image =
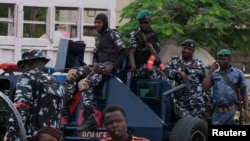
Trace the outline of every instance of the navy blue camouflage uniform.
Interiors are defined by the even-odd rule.
[[[17,80],[16,89],[14,99],[14,104],[21,116],[21,118],[25,127],[27,140],[30,140],[31,137],[35,135],[40,128],[48,126],[59,129],[60,120],[63,101],[62,97],[63,97],[65,89],[62,85],[60,85],[52,74],[50,74],[49,70],[44,67],[39,68],[35,68],[25,72],[19,76]],[[22,59],[18,63],[18,67],[24,63],[25,61],[29,61],[37,59],[43,59],[46,63],[50,60],[42,56],[42,52],[38,50],[31,50],[23,53]],[[6,136],[10,140],[15,140],[15,141],[19,140],[17,133],[18,133],[18,128],[15,127],[15,120],[13,114],[9,120],[10,124]]]
[[[202,89],[202,84],[203,80],[205,77],[205,70],[204,65],[201,60],[197,59],[192,59],[190,62],[186,63],[182,58],[182,56],[175,56],[170,59],[170,60],[166,65],[166,70],[169,70],[169,73],[168,78],[171,80],[175,80],[177,86],[183,83],[183,81],[180,75],[175,75],[177,74],[172,73],[172,70],[177,70],[182,71],[186,73],[188,77],[189,86],[181,91],[181,92],[174,93],[172,96],[173,103],[176,111],[175,111],[178,118],[182,118],[184,116],[190,115],[204,119],[210,118],[209,117],[209,116],[206,109],[206,101],[209,100],[209,92],[203,92]]]
[[[95,86],[99,84],[102,80],[109,77],[98,73],[95,73],[93,70],[93,65],[85,65],[87,66],[78,67],[76,71],[77,78],[76,79],[68,78],[67,81],[67,96],[68,100],[72,99],[74,94],[75,93],[77,89],[76,90],[77,81],[84,78],[89,84],[91,86]],[[110,37],[113,41],[112,40],[113,44],[112,45],[115,50],[117,50],[117,52],[118,56],[125,47],[121,39],[120,34],[116,31],[108,28],[107,30],[103,32],[103,35],[106,34],[110,35]],[[83,93],[83,99],[84,105],[91,106],[93,109],[92,97],[92,93],[91,89],[85,89]],[[114,63],[115,60],[111,61],[107,61],[109,60],[102,62],[100,62],[102,68],[108,67],[109,63]],[[96,47],[93,52],[97,52],[98,49],[101,45],[100,40],[101,39],[100,37],[96,39]],[[115,71],[114,72],[114,73],[119,70],[119,68],[122,62],[120,62]]]
[[[78,87],[84,86],[81,91],[82,96],[82,100],[84,107],[84,123],[88,119],[90,119],[92,124],[94,121],[93,116],[92,116],[94,108],[95,108],[93,102],[93,93],[92,88],[97,85],[101,82],[103,81],[111,75],[117,72],[120,68],[122,63],[125,58],[125,47],[123,43],[120,35],[116,30],[112,29],[109,28],[107,24],[105,24],[105,23],[107,19],[106,15],[102,14],[101,15],[102,19],[104,16],[104,29],[96,39],[96,42],[95,46],[96,46],[93,51],[93,58],[96,62],[90,65],[86,65],[81,67],[78,67],[75,72],[76,77],[72,78],[68,77],[67,80],[67,95],[65,100],[67,104],[64,107],[64,112],[64,116],[67,117],[68,112],[67,112],[69,104],[75,92],[79,90],[76,86],[78,82]],[[114,71],[113,69],[112,74],[108,75],[102,74],[102,72],[94,72],[93,67],[96,63],[100,65],[100,68],[104,70],[110,65],[114,66]],[[81,127],[77,130],[85,130],[85,127],[81,128]]]
[[[146,67],[147,62],[149,58],[152,54],[148,48],[147,45],[147,43],[151,43],[153,46],[157,54],[160,52],[160,43],[159,43],[157,34],[152,28],[148,28],[146,31],[142,31],[140,27],[139,28],[131,32],[130,35],[129,45],[130,49],[136,49],[135,55],[134,56],[136,68],[133,70],[135,68],[131,68],[130,71],[136,71],[137,76],[141,77],[145,78],[144,77],[152,79],[159,79],[164,80],[166,79],[165,74],[159,70],[161,69],[157,66],[160,65],[154,62],[152,70],[148,70]]]

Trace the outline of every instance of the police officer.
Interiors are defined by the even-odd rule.
[[[182,92],[174,93],[172,96],[174,107],[175,112],[176,116],[175,115],[176,120],[177,120],[185,116],[191,115],[192,116],[201,118],[207,121],[209,117],[208,113],[206,109],[206,102],[210,100],[209,98],[210,94],[208,91],[204,92],[202,91],[202,87],[201,83],[202,83],[205,77],[205,70],[203,62],[201,60],[193,58],[193,55],[195,51],[195,42],[191,39],[187,39],[181,43],[182,52],[182,56],[173,56],[166,64],[166,70],[168,70],[169,71],[168,78],[175,81],[177,86],[185,82],[189,82],[189,86],[181,91]]]
[[[78,89],[82,94],[82,101],[84,106],[84,110],[83,114],[84,120],[81,126],[76,130],[81,131],[87,131],[96,128],[97,126],[95,119],[93,115],[94,111],[92,87],[98,85],[99,83],[113,74],[120,68],[122,63],[125,58],[125,47],[122,41],[119,33],[115,30],[109,28],[108,23],[108,19],[106,14],[101,13],[96,16],[94,21],[96,30],[100,34],[96,39],[95,48],[93,52],[93,61],[92,65],[88,65],[74,69],[69,70],[67,76],[68,86],[67,84],[68,89],[67,94],[68,95],[64,106],[63,115],[65,122],[61,124],[66,124],[69,116],[68,107],[73,95],[76,90],[76,85],[78,80]]]
[[[247,83],[246,78],[245,80],[244,74],[240,69],[236,68],[233,67],[230,62],[231,62],[231,51],[227,49],[223,49],[219,51],[218,50],[217,55],[216,62],[215,62],[211,65],[208,73],[203,83],[203,88],[204,90],[208,90],[209,88],[213,87],[212,103],[213,112],[214,111],[211,118],[211,124],[216,125],[232,125],[239,124],[239,119],[234,119],[234,116],[237,110],[239,102],[241,102],[240,98],[241,96],[243,104],[244,112],[241,114],[245,117],[247,117],[248,106]]]
[[[160,58],[156,59],[160,50],[160,43],[159,43],[157,34],[150,26],[151,22],[151,18],[150,13],[148,10],[143,10],[138,13],[138,14],[136,18],[138,20],[140,27],[130,33],[129,48],[129,61],[130,69],[127,74],[133,77],[144,77],[152,79],[166,79],[165,75],[161,72],[162,67],[160,69],[161,62]]]
[[[107,130],[107,131],[111,137],[105,138],[100,141],[149,141],[149,139],[135,136],[130,133],[127,128],[128,118],[127,120],[126,114],[123,108],[118,105],[110,105],[106,107],[103,112],[103,121],[104,125]]]
[[[23,71],[17,80],[16,88],[14,98],[14,104],[20,114],[26,130],[27,141],[31,140],[31,137],[34,136],[39,129],[45,126],[56,128],[59,128],[62,105],[62,98],[64,94],[64,88],[58,83],[53,75],[49,73],[49,71],[45,66],[50,60],[42,55],[42,50],[28,50],[22,54],[22,59],[17,62],[18,68]],[[5,140],[17,140],[18,128],[15,128],[15,124],[12,116],[9,121],[10,121],[10,125],[6,134]]]

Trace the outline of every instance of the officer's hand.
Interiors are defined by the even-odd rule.
[[[214,71],[219,67],[218,63],[217,62],[213,62],[210,67],[209,70]]]
[[[241,122],[243,123],[247,123],[245,122],[249,120],[248,114],[248,110],[246,110],[242,109],[241,117],[239,118],[241,118]]]
[[[133,77],[136,77],[137,76],[137,72],[136,68],[132,68],[128,71],[127,75],[129,75]]]
[[[78,87],[79,91],[81,91],[85,89],[88,89],[89,87],[88,81],[87,83],[85,80],[86,79],[83,79],[78,82]]]
[[[184,80],[188,80],[188,77],[185,72],[177,70],[173,71],[176,73],[174,74],[180,75],[183,81]]]
[[[70,79],[76,80],[78,76],[77,73],[77,69],[70,69],[68,72],[66,77]]]
[[[206,104],[207,109],[209,113],[212,113],[213,109],[213,106],[210,101],[207,101]]]
[[[112,63],[108,63],[110,64],[106,65],[105,69],[102,71],[102,74],[105,75],[110,75],[114,69],[114,65]]]
[[[18,132],[16,130],[16,129],[17,128],[12,125],[11,124],[8,128],[8,131],[5,133],[3,141],[8,141],[17,140],[20,138],[17,136]]]
[[[98,74],[102,73],[101,63],[96,63],[93,65],[93,69],[95,73],[100,73]]]

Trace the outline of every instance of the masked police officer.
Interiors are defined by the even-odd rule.
[[[110,29],[108,25],[108,18],[106,14],[100,13],[95,18],[94,22],[96,30],[100,35],[96,38],[96,46],[93,52],[93,64],[84,66],[77,69],[73,69],[69,70],[67,77],[68,84],[67,85],[68,89],[64,107],[63,114],[63,120],[62,124],[66,124],[69,117],[69,109],[68,107],[72,98],[76,90],[76,86],[78,81],[78,89],[82,94],[82,101],[84,106],[84,110],[83,114],[84,120],[81,126],[76,130],[81,131],[87,131],[96,128],[97,126],[95,119],[93,115],[94,111],[92,87],[98,85],[99,83],[113,74],[120,68],[122,63],[125,58],[125,47],[122,41],[119,33],[115,30]]]

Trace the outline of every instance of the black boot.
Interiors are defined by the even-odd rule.
[[[84,109],[84,114],[83,112],[84,120],[81,126],[77,128],[77,131],[89,131],[94,129],[97,128],[97,124],[93,115],[94,111],[91,109],[88,108]]]

